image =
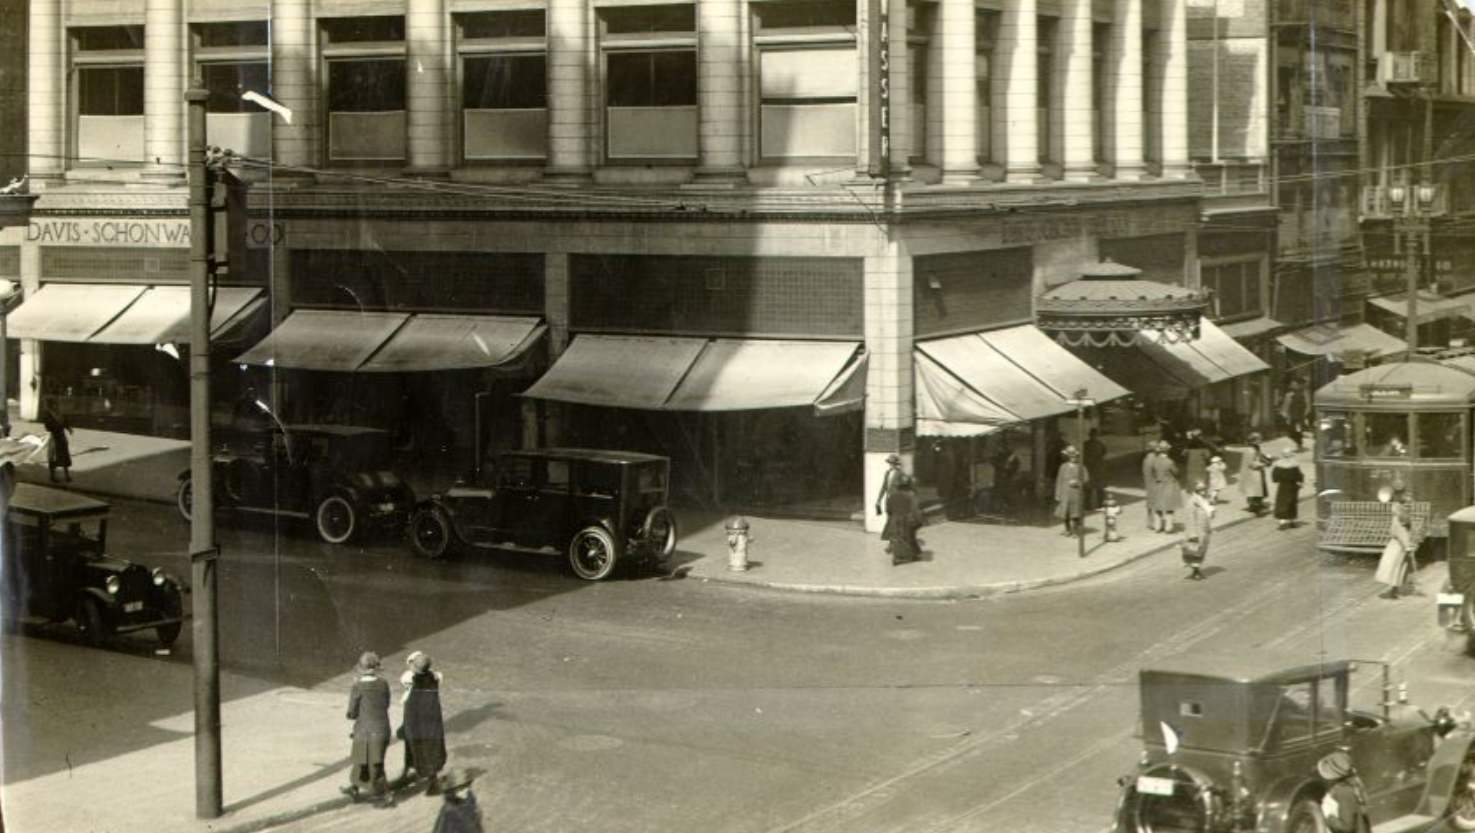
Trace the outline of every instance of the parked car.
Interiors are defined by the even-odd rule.
[[[4,548],[4,613],[8,626],[25,617],[57,622],[74,621],[88,642],[99,645],[115,634],[153,629],[163,647],[173,645],[182,630],[183,615],[181,582],[163,571],[107,555],[106,539],[109,503],[66,491],[21,482],[10,499],[7,528],[10,545]]]
[[[1349,754],[1366,798],[1366,814],[1377,833],[1436,830],[1442,819],[1458,830],[1475,830],[1475,764],[1470,727],[1458,725],[1445,708],[1429,714],[1396,697],[1387,664],[1339,660],[1309,665],[1278,665],[1253,651],[1236,658],[1205,658],[1140,673],[1142,757],[1135,771],[1119,780],[1121,790],[1113,830],[1122,833],[1161,833],[1165,831],[1255,831],[1259,833],[1321,833],[1327,829],[1321,802],[1329,786],[1316,772],[1323,757],[1340,749]],[[1352,671],[1370,665],[1381,667],[1381,701],[1368,711],[1348,707]]]
[[[439,559],[457,547],[564,553],[574,573],[584,580],[608,579],[623,564],[647,564],[668,557],[674,550],[678,534],[675,518],[667,506],[670,461],[665,457],[625,451],[556,448],[495,454],[489,466],[479,466],[469,481],[421,503],[410,520],[410,541],[417,555]]]
[[[284,425],[235,436],[213,455],[214,495],[217,508],[311,520],[324,543],[343,544],[369,528],[400,534],[415,502],[411,489],[392,469],[388,433],[377,428],[331,425]],[[190,471],[180,472],[176,501],[181,514],[187,521],[193,512],[193,485]]]

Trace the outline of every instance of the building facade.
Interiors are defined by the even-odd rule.
[[[32,186],[43,194],[29,229],[0,232],[0,264],[9,251],[29,296],[21,308],[23,405],[126,371],[101,364],[104,345],[135,344],[127,373],[151,362],[158,371],[133,385],[154,403],[173,401],[167,343],[138,320],[168,304],[185,248],[181,88],[194,76],[208,89],[209,142],[238,152],[248,218],[229,235],[228,310],[216,310],[221,401],[266,397],[285,418],[383,425],[406,447],[455,462],[475,447],[572,443],[657,450],[672,455],[676,490],[690,503],[850,515],[870,504],[892,453],[945,493],[1009,435],[1033,484],[1046,481],[1056,422],[1082,387],[1104,401],[1130,373],[1064,348],[1034,327],[1034,299],[1107,257],[1162,283],[1196,289],[1200,268],[1254,261],[1266,272],[1264,236],[1241,239],[1236,219],[1200,253],[1201,185],[1189,147],[1189,16],[1185,0],[950,0],[889,5],[805,0],[703,0],[695,5],[457,0],[106,3],[31,3],[29,85]],[[1264,161],[1263,147],[1243,137],[1210,154],[1222,198]],[[1201,355],[1177,370],[1174,402],[1257,368],[1213,369]],[[266,92],[291,112],[290,122],[241,99],[242,91]],[[1223,321],[1248,320],[1244,295]]]

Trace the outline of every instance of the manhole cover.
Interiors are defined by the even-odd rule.
[[[575,735],[559,741],[557,746],[574,751],[590,752],[611,750],[622,746],[624,742],[617,738],[601,735]]]

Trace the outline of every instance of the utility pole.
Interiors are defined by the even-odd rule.
[[[223,803],[217,601],[217,548],[214,535],[210,432],[209,355],[210,317],[209,272],[209,190],[205,143],[207,94],[196,82],[184,93],[188,108],[188,161],[190,233],[190,298],[191,524],[192,631],[194,682],[196,816],[204,820],[221,816]]]

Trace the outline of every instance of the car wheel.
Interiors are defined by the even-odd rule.
[[[177,508],[184,520],[192,522],[193,502],[192,477],[185,477],[180,480],[176,497]]]
[[[1288,818],[1285,829],[1286,833],[1328,833],[1328,828],[1319,803],[1311,799],[1304,799],[1299,801],[1293,806]]]
[[[111,635],[111,631],[104,617],[100,604],[94,599],[89,598],[82,601],[77,617],[77,621],[85,642],[89,645],[96,647],[103,645]]]
[[[333,544],[341,544],[347,542],[354,534],[356,527],[356,513],[351,503],[340,495],[332,495],[325,498],[319,503],[315,514],[317,530],[321,539],[325,542]]]
[[[661,506],[653,509],[648,513],[642,528],[643,537],[650,549],[651,554],[655,557],[663,560],[669,557],[675,550],[678,534],[676,519],[668,507]]]
[[[156,628],[156,634],[158,641],[163,648],[170,648],[177,640],[182,630],[182,623],[178,622],[174,622],[166,625],[161,625]]]
[[[417,509],[410,519],[409,534],[413,551],[419,556],[429,559],[441,559],[450,551],[452,533],[449,520],[444,510],[435,506]]]
[[[1471,784],[1475,776],[1475,753],[1469,753],[1463,762],[1457,776],[1457,786],[1453,793],[1447,810],[1450,826],[1459,831],[1475,831],[1475,785]]]
[[[569,560],[574,573],[581,579],[594,581],[606,579],[613,574],[620,561],[619,547],[613,536],[601,526],[589,526],[577,533],[569,546]]]

